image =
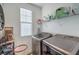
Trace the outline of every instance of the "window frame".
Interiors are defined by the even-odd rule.
[[[21,26],[23,22],[23,24],[30,24],[31,25],[31,28],[32,28],[32,11],[30,10],[29,11],[31,11],[31,16],[26,16],[26,17],[31,17],[31,22],[28,22],[28,21],[23,21],[21,20],[22,18],[21,18],[23,16],[23,17],[25,17],[24,15],[21,14],[22,12],[21,9],[29,10],[24,8],[20,8],[20,35],[21,37],[31,36],[32,35],[32,29],[31,29],[31,35],[26,35],[24,34],[24,35],[22,35],[22,30],[21,30]],[[22,15],[22,16],[21,16]]]

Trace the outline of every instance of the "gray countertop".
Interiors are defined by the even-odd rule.
[[[55,48],[56,48],[62,51],[63,52],[65,52],[67,54],[75,54],[75,53],[79,48],[79,37],[70,36],[58,34],[56,35],[51,38],[43,40],[44,43],[49,44],[49,45],[54,47]]]

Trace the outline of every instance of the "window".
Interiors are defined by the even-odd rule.
[[[21,36],[27,36],[32,35],[32,11],[22,8],[20,8],[20,15],[21,19],[20,17],[21,30]]]

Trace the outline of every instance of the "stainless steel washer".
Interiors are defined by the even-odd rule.
[[[52,35],[52,34],[44,32],[40,33],[42,34],[39,34],[32,36],[32,54],[35,55],[41,55],[42,45],[42,40],[47,39],[53,36]]]

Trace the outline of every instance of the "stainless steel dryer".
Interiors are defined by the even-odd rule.
[[[39,34],[32,36],[32,54],[35,55],[41,55],[42,51],[41,53],[42,47],[42,40],[47,39],[53,36],[52,35],[52,34],[44,32],[40,33],[42,34]]]

